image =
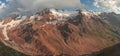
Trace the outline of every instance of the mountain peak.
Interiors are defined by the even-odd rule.
[[[119,32],[119,28],[117,31],[117,27],[113,26],[112,23],[114,23],[110,21],[110,18],[114,18],[116,19],[118,18],[110,14],[106,15],[101,13],[95,12],[91,12],[79,10],[75,11],[68,11],[56,9],[45,9],[40,12],[37,12],[37,13],[30,16],[17,16],[8,18],[0,22],[0,41],[4,43],[6,45],[18,51],[28,55],[32,55],[39,56],[39,55],[44,56],[59,56],[63,55],[70,56],[77,56],[91,53],[96,52],[111,45],[111,43],[118,43],[119,41],[120,36],[118,30]],[[116,30],[113,29],[115,28]],[[20,19],[17,19],[18,18]]]

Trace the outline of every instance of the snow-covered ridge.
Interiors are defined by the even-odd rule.
[[[5,38],[5,40],[9,40],[9,38],[7,34],[8,34],[7,31],[7,30],[12,28],[13,27],[17,26],[22,20],[23,19],[19,20],[12,20],[12,21],[8,23],[3,25],[3,22],[5,21],[0,22],[0,28],[4,28],[3,29],[2,31]]]
[[[50,10],[54,16],[55,15],[60,17],[64,16],[62,17],[68,17],[72,15],[70,14],[76,14],[78,12],[76,11],[64,11],[60,10],[56,11],[55,9],[50,9]]]
[[[101,14],[101,12],[95,12],[87,11],[79,10],[68,11],[58,10],[54,9],[50,9],[50,10],[52,13],[52,15],[59,17],[70,17],[77,16],[79,12],[80,11],[81,11],[82,14],[86,16],[97,16]]]
[[[102,13],[98,12],[92,12],[88,11],[76,10],[72,10],[68,11],[68,10],[54,9],[49,9],[46,11],[50,10],[48,11],[51,12],[51,15],[54,15],[56,19],[55,21],[48,21],[51,23],[55,25],[57,23],[64,23],[70,19],[74,19],[77,15],[81,14],[85,16],[86,18],[90,18],[92,16],[98,16]],[[51,16],[49,19],[53,19]]]
[[[82,11],[82,15],[83,14],[87,16],[92,16],[96,15],[97,16],[101,14],[101,12],[94,12],[86,11]]]

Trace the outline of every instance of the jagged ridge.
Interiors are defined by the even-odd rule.
[[[12,18],[11,17],[7,19],[2,21],[0,24],[0,40],[6,45],[16,50],[31,56],[34,55],[43,55],[41,56],[50,55],[54,56],[53,55],[57,56],[57,55],[61,56],[62,55],[71,56],[75,56],[92,53],[92,52],[96,52],[102,49],[115,44],[119,42],[120,34],[119,32],[114,32],[113,27],[118,28],[116,27],[111,25],[109,21],[106,19],[102,19],[104,18],[100,16],[101,14],[102,13],[82,11],[81,10],[75,11],[67,11],[52,9],[46,9],[42,11],[37,13],[36,14],[29,17],[21,17],[19,16]]]

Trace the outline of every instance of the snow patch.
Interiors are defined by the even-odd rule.
[[[86,11],[82,11],[83,14],[87,16],[92,16],[96,15],[97,16],[101,14],[101,12],[92,12]]]
[[[2,31],[4,36],[5,36],[5,40],[9,41],[9,38],[7,34],[7,30],[12,28],[13,27],[14,27],[19,24],[22,20],[12,20],[11,22],[3,25],[3,22],[5,21],[0,22],[0,28],[4,28],[3,29]]]
[[[4,36],[5,36],[5,40],[9,40],[9,38],[7,34],[7,28],[5,26],[2,31]]]
[[[55,25],[57,24],[55,23],[63,23],[68,20],[70,19],[74,19],[72,18],[78,15],[78,11],[65,11],[53,9],[50,9],[50,11],[52,14],[53,15],[58,18],[57,20],[53,21],[50,22]],[[51,17],[50,19],[52,19]]]
[[[50,10],[54,16],[55,15],[60,17],[64,16],[65,17],[71,16],[70,15],[64,12],[60,12],[55,10],[56,9],[50,9]]]

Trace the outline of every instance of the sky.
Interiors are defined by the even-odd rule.
[[[113,12],[120,13],[120,0],[0,0],[0,16],[8,15],[11,14],[18,13],[23,14],[27,12],[33,12],[44,9],[45,8],[65,8],[69,10],[71,9],[78,8],[85,10],[85,9],[90,11],[105,12]]]

